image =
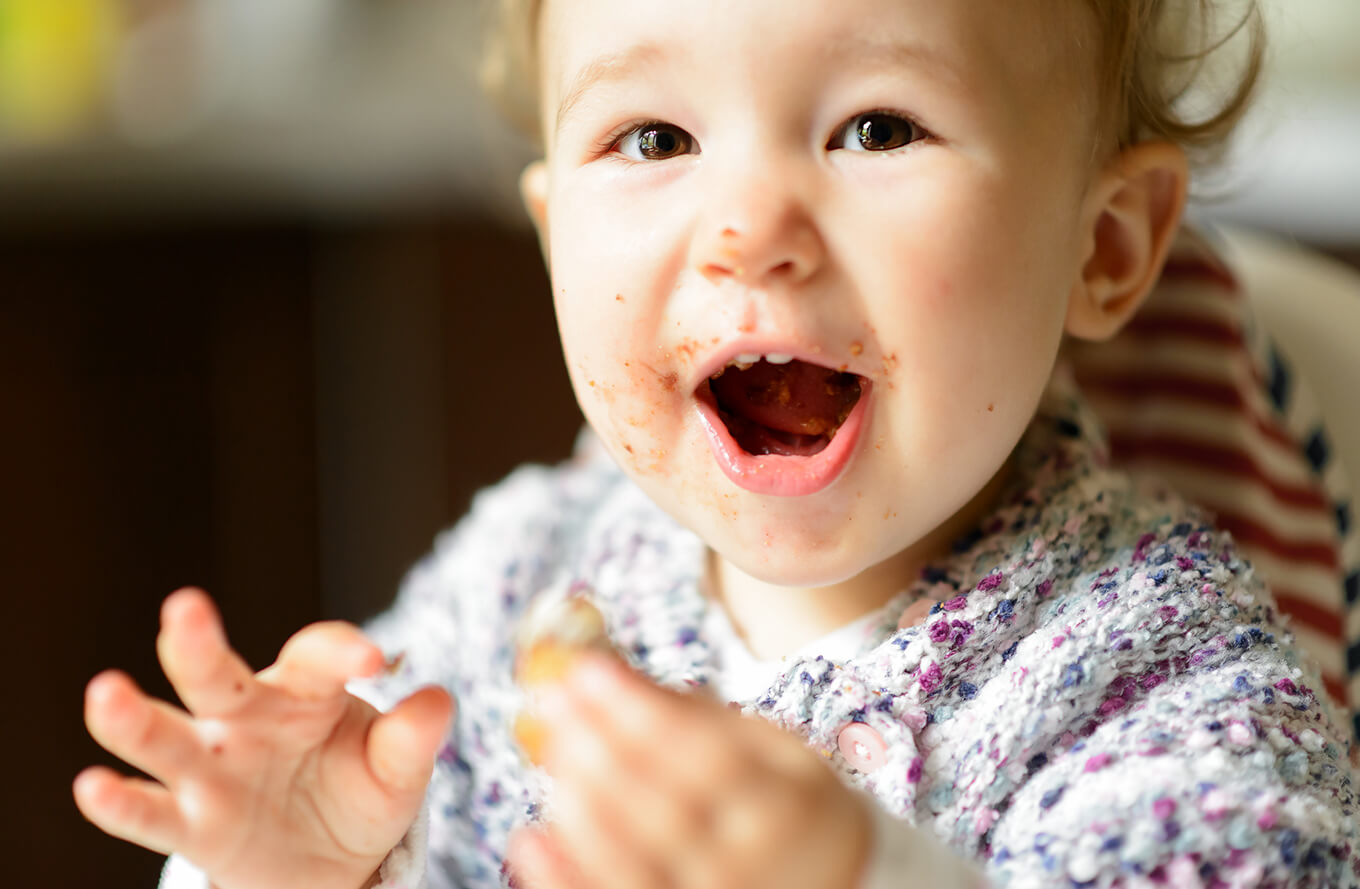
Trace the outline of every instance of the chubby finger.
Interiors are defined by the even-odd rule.
[[[184,831],[183,821],[173,797],[165,787],[143,779],[121,776],[110,769],[97,766],[82,771],[73,782],[73,795],[78,808],[87,819],[108,834],[165,855],[169,854],[179,847]]]
[[[710,699],[677,693],[654,685],[612,658],[585,655],[574,665],[565,685],[575,713],[595,727],[615,755],[645,768],[671,793],[705,793],[710,789],[740,779],[762,765],[741,736],[746,733],[741,718]]]
[[[616,659],[591,654],[583,657],[569,679],[572,696],[630,756],[653,760],[664,773],[675,775],[685,786],[705,788],[748,780],[755,774],[780,774],[800,781],[828,770],[800,737],[764,719],[744,715],[701,693],[680,693],[657,686]],[[666,743],[658,744],[656,738],[666,738]]]
[[[625,850],[645,854],[657,861],[670,861],[678,854],[689,855],[711,841],[713,826],[712,800],[702,800],[690,795],[667,790],[648,776],[634,772],[621,770],[613,775],[592,775],[587,782],[564,782],[564,792],[580,794],[600,823],[610,823],[610,841],[625,844]],[[644,817],[636,817],[636,813],[646,813]]]
[[[85,722],[92,736],[107,751],[170,786],[201,757],[201,749],[188,716],[164,703],[147,697],[129,677],[114,669],[98,674],[87,686],[85,700]]]
[[[511,834],[507,846],[507,860],[510,873],[510,885],[516,889],[597,889],[586,883],[553,833],[540,828],[522,828]]]
[[[546,698],[548,716],[555,727],[550,736],[546,766],[554,778],[558,795],[569,802],[582,801],[599,816],[597,820],[616,820],[620,823],[611,829],[633,847],[658,852],[679,847],[691,847],[705,841],[709,826],[708,809],[712,800],[695,795],[689,788],[675,788],[665,775],[657,775],[655,762],[635,760],[628,751],[613,743],[594,720],[582,716],[570,698],[560,695]],[[562,829],[571,841],[576,826],[570,818],[562,818]],[[629,812],[646,812],[646,818],[627,817]]]
[[[161,614],[162,629],[157,639],[158,656],[164,672],[187,709],[198,717],[228,716],[240,710],[253,696],[256,684],[251,668],[229,647],[216,607],[202,590],[187,588],[171,594],[162,605]]]
[[[258,675],[260,681],[280,688],[295,696],[307,699],[327,699],[341,694],[350,679],[372,675],[382,667],[384,660],[381,650],[364,636],[354,625],[341,621],[326,621],[310,625],[295,633],[285,644],[274,664]]]
[[[667,869],[678,856],[697,853],[702,836],[677,816],[682,810],[642,776],[619,765],[611,775],[594,765],[580,770],[573,763],[559,771],[553,794],[554,827],[564,849],[568,850],[588,885],[602,889],[632,889],[670,886]],[[667,837],[659,833],[662,824],[676,825],[676,833]],[[568,742],[570,752],[581,751],[582,745]]]
[[[430,779],[436,754],[449,726],[455,705],[447,691],[436,686],[428,686],[417,691],[374,720],[369,729],[365,744],[365,759],[370,772],[380,785],[395,793],[423,792]]]

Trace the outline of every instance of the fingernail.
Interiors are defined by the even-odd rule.
[[[626,691],[626,684],[621,674],[622,666],[614,658],[600,655],[585,655],[574,664],[568,679],[573,690],[591,699],[606,700]]]
[[[571,709],[571,703],[565,690],[558,684],[554,683],[543,687],[537,692],[537,700],[534,708],[543,719],[553,722],[560,722],[568,717]]]
[[[74,793],[79,797],[90,798],[94,792],[96,783],[98,779],[98,773],[94,771],[92,767],[87,767],[77,774],[73,782]]]

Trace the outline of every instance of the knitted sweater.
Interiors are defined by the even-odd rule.
[[[976,863],[995,887],[1360,887],[1355,801],[1343,724],[1320,694],[1316,670],[1300,660],[1270,595],[1226,534],[1171,491],[1110,469],[1100,424],[1061,371],[1015,452],[1015,472],[991,515],[882,609],[860,622],[859,640],[832,657],[810,653],[788,658],[772,685],[738,700],[744,710],[799,734],[850,785],[873,797],[882,815],[944,857]],[[510,739],[510,719],[523,700],[511,679],[513,628],[532,600],[587,583],[617,645],[638,669],[669,688],[716,687],[722,674],[703,588],[704,544],[648,500],[588,437],[572,461],[557,468],[524,467],[478,497],[471,511],[408,576],[394,606],[365,629],[386,651],[406,653],[399,674],[352,688],[383,707],[425,683],[441,683],[458,698],[459,712],[429,788],[427,814],[383,868],[386,886],[428,886],[473,888],[504,885],[502,855],[512,828],[548,816],[549,778],[524,764]],[[884,751],[871,772],[845,750],[841,733],[856,723],[883,741]],[[924,624],[898,629],[898,614],[923,596],[938,600]],[[874,878],[878,885],[894,856],[881,829]],[[936,886],[912,867],[896,885]],[[173,858],[163,885],[179,887],[172,874],[185,864]]]

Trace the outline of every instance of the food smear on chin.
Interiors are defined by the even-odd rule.
[[[811,456],[826,448],[861,396],[860,378],[856,374],[844,372],[798,360],[775,365],[763,359],[755,364],[730,366],[709,378],[709,386],[720,416],[736,443],[753,455],[778,455]]]

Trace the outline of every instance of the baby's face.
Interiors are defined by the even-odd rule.
[[[1089,66],[1070,49],[1076,4],[1028,0],[550,0],[541,26],[547,163],[525,179],[540,205],[567,368],[584,413],[617,461],[658,503],[737,567],[770,583],[806,586],[838,583],[910,546],[967,504],[1002,467],[1037,405],[1063,334],[1067,300],[1079,279],[1090,228],[1084,204],[1091,148],[1084,78]]]

